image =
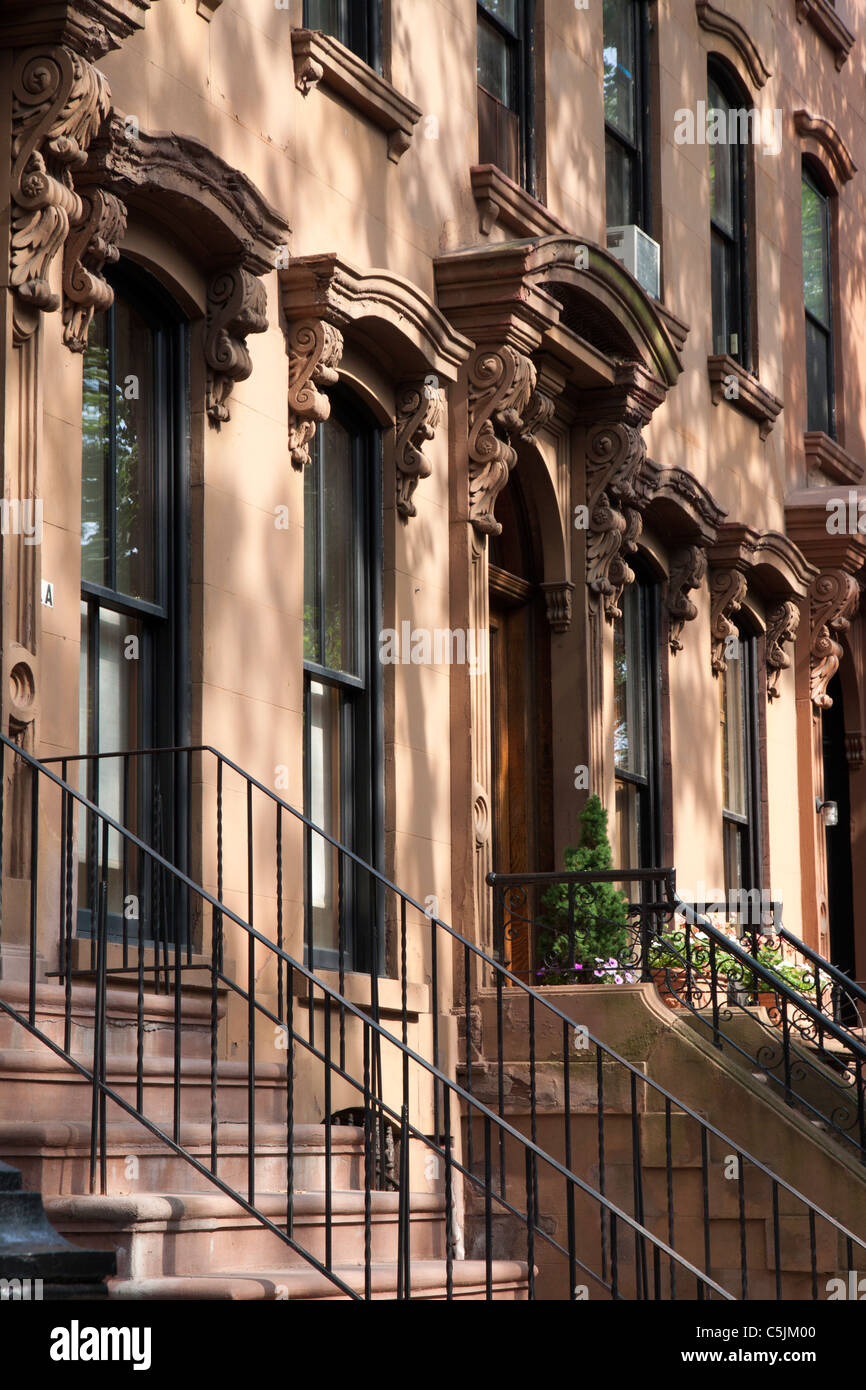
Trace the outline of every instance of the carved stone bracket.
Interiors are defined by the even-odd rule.
[[[572,621],[574,584],[566,580],[542,584],[541,588],[545,596],[546,614],[549,625],[554,632],[563,633],[569,631]]]
[[[505,345],[497,349],[484,347],[475,353],[469,366],[469,519],[480,534],[500,534],[501,527],[494,517],[495,503],[518,459],[512,440],[531,437],[531,430],[540,426],[547,413],[545,406],[533,401],[537,377],[536,369],[530,358]]]
[[[603,604],[606,619],[612,621],[620,616],[619,601],[625,586],[634,581],[634,574],[624,557],[636,550],[642,527],[641,515],[635,503],[639,502],[638,481],[646,459],[646,448],[641,431],[633,425],[617,423],[599,425],[590,430],[587,437],[587,502],[589,517],[587,544],[587,581],[591,604]]]
[[[398,392],[396,402],[396,504],[399,515],[405,519],[416,516],[416,508],[412,499],[419,481],[430,476],[432,467],[423,450],[423,444],[432,440],[444,414],[445,402],[445,391],[428,381],[402,384]]]
[[[768,675],[767,692],[768,700],[772,702],[781,695],[778,685],[782,670],[790,669],[792,658],[784,649],[786,644],[792,644],[796,641],[801,617],[799,605],[791,598],[775,605],[769,613],[767,619],[766,642],[766,663]]]
[[[695,545],[681,547],[672,557],[666,606],[670,622],[670,632],[669,641],[671,653],[675,655],[684,647],[680,639],[686,622],[694,621],[698,614],[698,609],[688,596],[691,591],[700,588],[707,574],[708,564],[706,552],[702,547]]]
[[[812,586],[811,595],[811,672],[810,693],[815,709],[822,710],[832,707],[832,699],[827,693],[828,686],[839,667],[844,652],[836,637],[848,629],[859,600],[860,590],[856,578],[845,571],[832,570],[821,573]]]
[[[747,578],[737,569],[712,570],[710,578],[711,612],[712,668],[714,675],[721,675],[727,668],[726,644],[730,638],[737,636],[737,628],[732,620],[733,616],[740,608],[747,591]]]
[[[86,346],[88,331],[94,312],[106,309],[113,303],[114,292],[100,273],[106,263],[113,264],[119,259],[118,242],[122,240],[126,227],[126,207],[115,195],[95,189],[82,197],[82,219],[70,231],[64,255],[63,294],[64,343],[74,352],[83,352]]]
[[[252,362],[246,344],[248,334],[265,332],[268,326],[266,289],[261,280],[240,265],[218,272],[208,286],[205,354],[208,373],[207,396],[207,414],[215,425],[231,419],[227,402],[235,383],[247,379],[252,373]]]
[[[10,284],[15,297],[13,320],[15,344],[20,345],[35,332],[41,312],[54,312],[59,306],[59,297],[52,292],[49,281],[52,263],[65,243],[71,224],[80,225],[85,217],[82,200],[73,187],[73,173],[86,163],[89,144],[109,110],[110,92],[104,76],[86,58],[61,45],[43,49],[31,49],[21,54],[15,65],[12,81],[12,147]]]
[[[860,771],[866,761],[866,733],[860,731],[845,733],[845,744],[848,766],[851,771]]]
[[[317,425],[329,419],[331,407],[329,397],[317,388],[336,384],[339,379],[338,369],[344,346],[343,335],[336,327],[320,319],[291,323],[288,334],[289,376],[289,444],[292,466],[299,470],[310,464],[310,447]]]

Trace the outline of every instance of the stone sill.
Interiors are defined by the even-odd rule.
[[[422,116],[422,110],[402,95],[387,81],[337,40],[321,32],[304,29],[293,29],[291,35],[296,86],[305,97],[319,84],[335,93],[386,133],[388,137],[388,158],[396,164],[409,147],[415,127]]]
[[[783,402],[761,385],[757,378],[730,356],[723,354],[708,356],[708,368],[713,404],[718,405],[722,400],[759,423],[760,438],[765,441],[771,431],[783,407]],[[733,397],[726,395],[726,380],[733,376],[737,383],[737,394]]]
[[[538,237],[568,233],[568,228],[550,213],[544,205],[493,164],[470,166],[471,188],[478,208],[480,232],[488,236],[498,222],[522,237]]]
[[[847,453],[839,444],[822,431],[809,431],[804,434],[804,440],[807,468],[816,470],[824,476],[834,482],[858,484],[864,476],[864,466]]]
[[[855,41],[855,36],[846,26],[828,0],[796,0],[796,13],[799,24],[807,21],[827,43],[834,52],[836,69],[840,70],[846,61]]]
[[[351,1003],[362,1009],[369,1009],[371,1005],[371,983],[369,974],[357,974],[347,973],[344,978],[343,996]],[[380,1010],[385,1017],[400,1017],[402,1009],[400,980],[380,977],[378,981],[378,990]],[[428,1013],[430,1008],[429,986],[409,981],[407,985],[407,1012],[410,1020],[415,1022],[420,1015]],[[316,972],[316,978],[329,988],[339,993],[339,971],[320,970]],[[308,994],[308,980],[295,971],[294,980],[294,994],[302,1006]],[[324,1009],[324,1002],[321,991],[314,991],[314,1008]],[[339,1006],[332,1003],[332,1011]]]

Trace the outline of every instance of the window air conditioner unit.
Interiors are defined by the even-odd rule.
[[[607,247],[613,256],[622,261],[641,286],[652,297],[658,300],[660,285],[660,246],[635,224],[607,227]]]

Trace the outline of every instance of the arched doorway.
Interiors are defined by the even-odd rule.
[[[550,659],[549,638],[541,580],[542,571],[538,525],[518,477],[513,477],[498,502],[497,517],[503,527],[500,535],[491,537],[489,561],[491,745],[492,787],[492,853],[495,873],[539,872],[551,867],[552,820]],[[535,965],[529,926],[515,924],[506,943],[506,964],[516,975],[531,982]]]

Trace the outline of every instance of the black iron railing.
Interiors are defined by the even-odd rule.
[[[136,1120],[351,1300],[374,1297],[374,1192],[389,1183],[383,1169],[386,1130],[396,1138],[399,1198],[396,1250],[396,1298],[413,1297],[412,1211],[409,1178],[411,1146],[433,1157],[443,1177],[446,1236],[443,1253],[445,1297],[454,1297],[462,1215],[458,1189],[479,1215],[481,1282],[489,1299],[495,1294],[494,1228],[504,1220],[517,1231],[528,1296],[536,1297],[536,1263],[543,1248],[567,1271],[572,1297],[579,1297],[580,1280],[609,1298],[663,1298],[678,1288],[699,1299],[734,1295],[693,1262],[440,1068],[438,1031],[434,1020],[434,1062],[408,1045],[407,912],[423,908],[331,840],[330,848],[399,896],[400,989],[396,1032],[383,1027],[376,989],[372,1005],[357,1006],[251,922],[257,896],[254,790],[277,807],[273,865],[278,893],[284,892],[283,817],[294,819],[308,837],[319,833],[314,826],[213,750],[179,750],[185,760],[207,751],[218,761],[215,790],[217,897],[68,783],[0,735],[0,844],[4,843],[3,791],[8,764],[29,783],[30,819],[27,930],[31,966],[26,1009],[9,1004],[0,985],[0,1007],[76,1071],[89,1084],[91,1115],[90,1181],[93,1192],[106,1190],[109,1105]],[[277,1223],[262,1211],[257,1183],[257,1047],[264,1027],[281,1039],[285,1054],[286,1220]],[[247,1180],[242,1189],[220,1177],[221,1096],[218,1003],[223,992],[239,1002],[246,1020]],[[201,1162],[185,1147],[183,987],[189,971],[211,988],[210,1065],[210,1163]],[[349,1108],[360,1118],[364,1137],[364,1257],[353,1277],[334,1257],[334,1189],[330,1160],[336,1116]],[[304,1098],[296,1075],[303,1060],[308,1069],[308,1092],[322,1095],[325,1137],[323,1258],[302,1244],[295,1219],[294,1134],[297,1106]],[[175,1020],[171,1123],[153,1117],[148,1104],[148,1070],[144,1047],[146,990],[157,985],[173,994]],[[137,981],[136,1058],[134,1096],[113,1079],[107,1053],[107,982],[127,973]],[[224,808],[227,768],[246,785],[246,917],[231,909]],[[138,945],[122,935],[112,943],[109,932],[112,871],[127,885],[147,883],[155,917]],[[66,1003],[62,1044],[39,1026],[38,951],[50,951],[56,939]],[[92,1052],[87,1058],[72,1051],[73,981],[77,975],[96,985]],[[75,866],[94,893],[83,964],[76,964]],[[565,1232],[552,1233],[538,1197],[555,1184],[570,1215]],[[45,825],[58,830],[59,859],[45,872],[38,831]],[[277,980],[267,995],[259,985],[264,960]],[[45,920],[42,904],[56,899],[59,903],[58,921]],[[462,1150],[461,1115],[469,1120],[469,1157]],[[79,815],[89,827],[80,847],[73,832]],[[562,1018],[562,1043],[567,1056],[573,1027]],[[285,930],[284,907],[275,905],[276,932]],[[439,997],[433,944],[434,1000]],[[498,1159],[503,1165],[501,1183],[493,1179]],[[238,965],[229,966],[229,947],[238,954]],[[135,874],[123,871],[126,859],[136,864]],[[112,946],[119,952],[116,965],[108,960]]]
[[[133,772],[148,760],[160,766],[160,796],[138,818],[138,836],[68,783],[70,766],[96,759],[60,759],[61,777],[4,743],[0,753],[17,759],[31,781],[30,961],[38,943],[39,823],[60,825],[59,960],[68,1003],[64,1047],[52,1044],[36,1026],[38,984],[33,964],[26,1021],[31,1030],[69,1059],[72,982],[77,972],[97,981],[97,1023],[92,1063],[71,1062],[91,1080],[93,1099],[92,1177],[105,1180],[105,1101],[121,1104],[272,1230],[279,1229],[256,1208],[256,1051],[262,1027],[279,1030],[286,1041],[287,1243],[299,1250],[293,1219],[292,1136],[299,1091],[290,1057],[317,1071],[307,1093],[321,1095],[326,1137],[337,1114],[354,1110],[365,1131],[365,1262],[362,1297],[371,1295],[371,1194],[395,1181],[383,1170],[389,1132],[398,1154],[400,1297],[412,1289],[411,1212],[407,1181],[411,1145],[433,1156],[444,1176],[449,1229],[446,1259],[449,1296],[460,1245],[479,1250],[489,1294],[493,1287],[493,1250],[523,1259],[530,1297],[536,1296],[536,1264],[545,1289],[558,1279],[559,1297],[580,1298],[581,1280],[614,1298],[697,1297],[749,1297],[756,1219],[764,1223],[775,1259],[768,1296],[785,1297],[787,1273],[779,1258],[786,1216],[793,1210],[806,1218],[802,1260],[814,1299],[820,1296],[819,1238],[829,1233],[838,1246],[840,1268],[851,1269],[866,1245],[851,1232],[507,969],[508,948],[501,909],[495,912],[496,958],[466,939],[219,752],[205,747],[114,754],[115,776],[97,778],[121,804],[130,804],[129,785],[156,787],[157,773]],[[245,1193],[230,1189],[218,1175],[220,1115],[218,1003],[222,991],[238,1000],[246,1021],[248,1178]],[[183,984],[192,971],[211,985],[211,1164],[199,1164],[183,1150]],[[169,1131],[145,1117],[144,980],[175,995],[173,1122]],[[105,983],[116,972],[138,981],[136,1103],[124,1100],[108,1080],[105,1056]],[[658,870],[642,875],[639,933],[647,960],[672,874]],[[522,1106],[514,1103],[506,1010],[517,999],[524,1008],[528,1073]],[[164,803],[175,805],[183,787],[188,873],[143,838],[165,833]],[[718,1251],[720,1223],[730,1219],[730,1188],[719,1182],[720,1155],[736,1158],[738,1252],[735,1272]],[[701,1214],[684,1217],[679,1211],[678,1143],[700,1153]],[[558,1067],[563,1089],[553,1112],[539,1094],[539,1076],[548,1061]],[[140,915],[134,933],[111,908],[132,885],[141,891]],[[460,1083],[445,1021],[456,1012],[465,1050]],[[409,970],[409,921],[423,926],[425,958]],[[417,1017],[430,1019],[430,1056],[409,1045]],[[324,1261],[309,1260],[345,1291],[351,1285],[334,1269],[329,1237]],[[359,985],[359,961],[365,962],[369,993],[360,1006],[349,999]],[[331,1230],[334,1194],[326,1161],[325,1224]],[[492,1000],[493,1021],[479,1041],[477,1013]],[[52,816],[38,806],[40,784],[58,801]],[[382,1007],[381,960],[395,998]],[[408,1002],[418,985],[430,987],[424,1007]],[[304,939],[303,964],[285,945]],[[268,994],[257,981],[271,971]]]
[[[601,873],[493,875],[495,936],[503,953],[518,936],[528,939],[537,977],[541,983],[560,983],[575,976],[575,965],[583,965],[583,979],[656,980],[668,1000],[690,1013],[711,1035],[715,1045],[730,1048],[778,1089],[789,1104],[796,1105],[866,1162],[866,1045],[859,1029],[842,1022],[866,1002],[862,988],[788,932],[781,923],[781,904],[773,904],[772,913],[745,912],[734,937],[677,895],[674,870],[626,871],[612,870]],[[585,942],[599,937],[614,945],[615,955],[595,961]],[[619,888],[617,904],[599,902],[601,884]],[[803,960],[781,960],[780,942]],[[730,916],[731,904],[711,904],[709,909]],[[772,920],[753,923],[755,914]]]

